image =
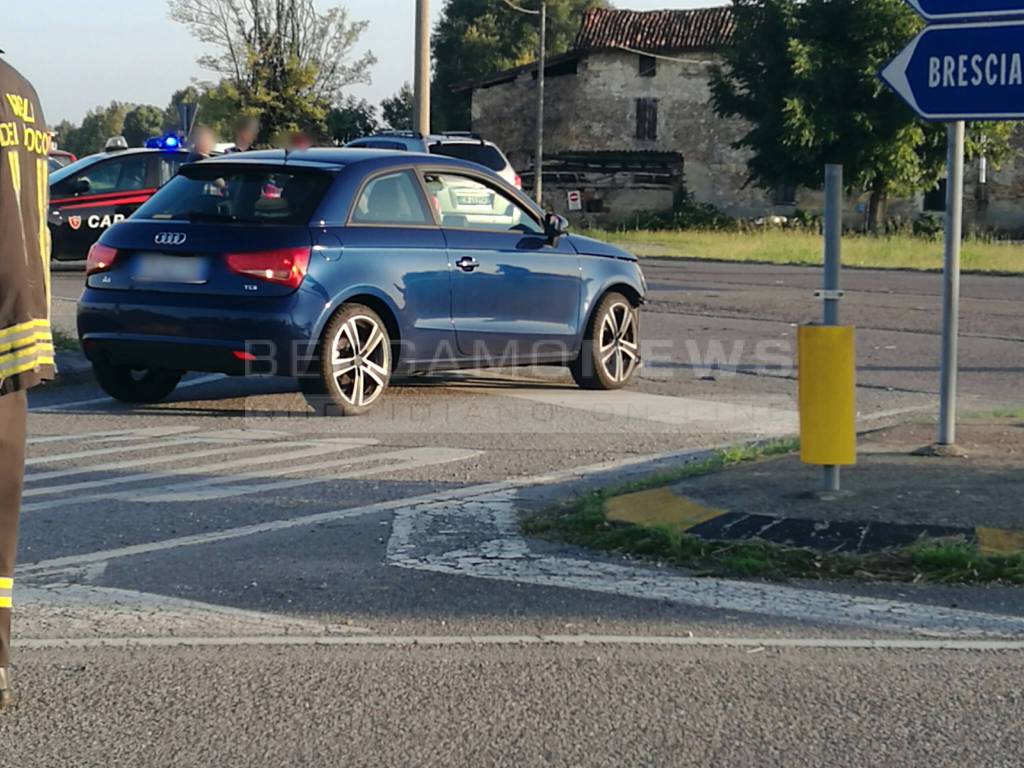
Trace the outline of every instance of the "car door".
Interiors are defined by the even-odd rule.
[[[550,243],[536,214],[497,182],[479,173],[439,170],[424,173],[425,186],[441,222],[452,267],[452,317],[459,353],[493,364],[562,359],[571,353],[578,331],[581,286],[580,259],[567,237]]]
[[[118,156],[101,161],[62,181],[52,191],[51,205],[60,207],[64,224],[60,239],[61,258],[84,258],[90,247],[106,229],[128,217],[151,196],[149,155],[140,153]]]
[[[343,228],[328,227],[318,235],[326,260],[339,262],[338,269],[332,271],[330,292],[335,295],[362,293],[384,296],[397,312],[401,342],[399,365],[406,367],[426,367],[452,360],[456,355],[450,315],[450,281],[446,245],[425,197],[417,175],[409,167],[391,168],[370,175],[362,181]]]

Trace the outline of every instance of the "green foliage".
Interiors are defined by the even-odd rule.
[[[732,0],[737,25],[733,44],[723,51],[725,65],[714,74],[712,83],[713,105],[719,116],[742,118],[752,126],[736,145],[753,153],[748,165],[752,181],[767,190],[786,183],[820,189],[825,163],[842,163],[851,190],[871,190],[869,227],[876,232],[887,196],[933,187],[943,172],[946,142],[944,126],[923,122],[877,78],[877,72],[920,30],[922,22],[902,0]],[[968,155],[983,151],[997,163],[1012,152],[1009,142],[1014,126],[1006,124],[979,124],[971,126]]]
[[[364,99],[349,97],[342,105],[331,110],[327,117],[327,130],[328,136],[335,144],[344,144],[357,138],[374,133],[379,127],[375,107]]]
[[[163,110],[157,107],[149,105],[138,105],[129,110],[124,118],[122,132],[129,146],[135,147],[144,145],[147,139],[160,135],[163,121]]]
[[[450,88],[457,83],[486,76],[507,68],[524,64],[536,59],[539,47],[538,16],[517,12],[500,0],[446,0],[432,39],[434,70],[432,89],[432,122],[437,130],[459,130],[470,128],[470,104],[466,94],[454,94]],[[607,6],[606,0],[548,0],[547,51],[552,54],[566,51],[575,37],[585,8]],[[518,4],[533,11],[539,7],[538,0],[519,0]]]
[[[395,95],[382,101],[381,105],[383,122],[390,130],[412,130],[414,126],[414,91],[407,81]]]
[[[75,154],[80,157],[102,151],[108,139],[123,132],[126,116],[133,105],[113,101],[106,107],[98,107],[88,112],[81,125],[77,127],[66,121],[58,126],[60,148]]]
[[[369,51],[356,58],[354,53],[367,22],[349,20],[347,9],[339,5],[321,13],[312,0],[221,0],[213,4],[205,0],[169,0],[170,17],[187,26],[196,38],[212,47],[213,52],[200,58],[200,65],[221,75],[221,84],[206,91],[216,94],[219,104],[235,104],[239,114],[258,116],[261,121],[261,143],[295,130],[324,133],[330,107],[343,104],[345,89],[354,84],[369,82],[369,69],[377,60]]]
[[[741,221],[727,214],[712,204],[698,201],[690,194],[683,192],[676,196],[674,208],[671,212],[637,212],[630,219],[619,222],[617,229],[621,231],[662,230],[676,231],[687,230],[712,230],[735,231],[741,228]]]

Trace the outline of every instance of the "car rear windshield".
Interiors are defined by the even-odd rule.
[[[491,145],[465,142],[432,144],[429,148],[430,154],[442,155],[477,163],[495,171],[501,171],[505,169],[507,161],[498,149]]]
[[[220,162],[186,167],[138,210],[136,217],[157,220],[196,221],[255,224],[296,225],[308,223],[332,181],[330,173],[314,170],[277,167],[231,166]]]

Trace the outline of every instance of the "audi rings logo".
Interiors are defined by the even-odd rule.
[[[187,234],[180,232],[164,232],[156,234],[154,241],[157,245],[174,246],[181,245],[185,243],[187,239]]]

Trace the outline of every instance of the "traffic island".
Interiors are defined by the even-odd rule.
[[[862,437],[859,466],[847,470],[844,483],[851,493],[826,499],[816,493],[819,471],[800,462],[793,443],[775,443],[722,452],[705,461],[619,488],[604,489],[567,502],[524,521],[525,531],[532,535],[667,562],[702,574],[774,578],[859,579],[892,581],[997,582],[1024,584],[1024,443],[1024,410],[970,420],[962,426],[960,441],[966,455],[955,463],[914,453],[935,429],[932,423],[904,425]]]

